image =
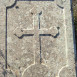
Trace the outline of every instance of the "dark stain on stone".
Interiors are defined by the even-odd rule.
[[[20,31],[23,32],[23,30]]]
[[[20,67],[19,68],[20,70]]]
[[[14,7],[17,9],[19,9],[19,6]]]
[[[33,15],[32,11],[31,14]]]

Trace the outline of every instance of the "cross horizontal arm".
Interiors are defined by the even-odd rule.
[[[59,33],[59,30],[56,28],[50,28],[52,29],[48,29],[42,30],[40,28],[39,32],[40,36],[51,36],[49,35],[53,36],[57,36],[55,35]]]
[[[25,36],[30,36],[37,35],[37,37],[39,33],[40,36],[51,36],[55,38],[59,35],[59,28],[54,28],[54,27],[50,29],[38,29],[28,30],[24,30],[18,29],[14,32],[14,36],[15,35],[20,38],[24,37]]]
[[[18,37],[23,37],[23,35],[26,36],[32,36],[34,34],[34,30],[20,30],[22,29],[18,30],[15,32],[13,33]]]
[[[24,34],[21,36],[20,37],[15,34],[13,35],[17,36],[20,40],[21,39],[25,36],[33,36],[35,34]]]

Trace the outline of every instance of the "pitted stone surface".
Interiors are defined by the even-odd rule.
[[[47,67],[44,65],[38,64],[40,65],[36,64],[34,65],[33,65],[25,70],[24,73],[23,75],[22,73],[22,77],[28,77],[26,76],[31,77],[50,77],[51,75],[50,71],[49,71],[48,67]]]
[[[0,66],[1,70],[0,71],[0,77],[40,77],[76,77],[75,68],[74,54],[75,50],[73,40],[74,39],[73,34],[72,24],[70,0],[30,0],[32,1],[26,0],[6,0],[6,2],[5,2],[1,0],[0,3],[1,5],[0,10],[1,8],[0,19],[0,35],[1,39],[0,44]],[[5,71],[6,69],[6,73]]]

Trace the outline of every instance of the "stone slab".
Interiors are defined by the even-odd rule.
[[[75,48],[73,27],[71,7],[71,1],[69,0],[5,0],[0,0],[0,69],[1,67],[0,73],[0,77],[41,77],[76,77],[75,64]]]

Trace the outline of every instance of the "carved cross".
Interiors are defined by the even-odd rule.
[[[38,21],[35,19],[35,23],[37,23],[38,22],[38,25],[34,25],[34,29],[33,30],[21,30],[20,28],[19,31],[16,31],[14,35],[17,36],[19,39],[22,39],[24,36],[33,36],[34,39],[34,49],[35,49],[35,63],[42,63],[42,56],[41,56],[41,38],[42,36],[50,36],[54,38],[57,38],[58,35],[59,35],[59,27],[58,28],[53,27],[53,28],[50,29],[40,29],[40,16],[41,16],[42,12],[40,12],[37,17],[38,17]],[[20,32],[19,31],[20,31]],[[40,59],[40,60],[39,60]]]

